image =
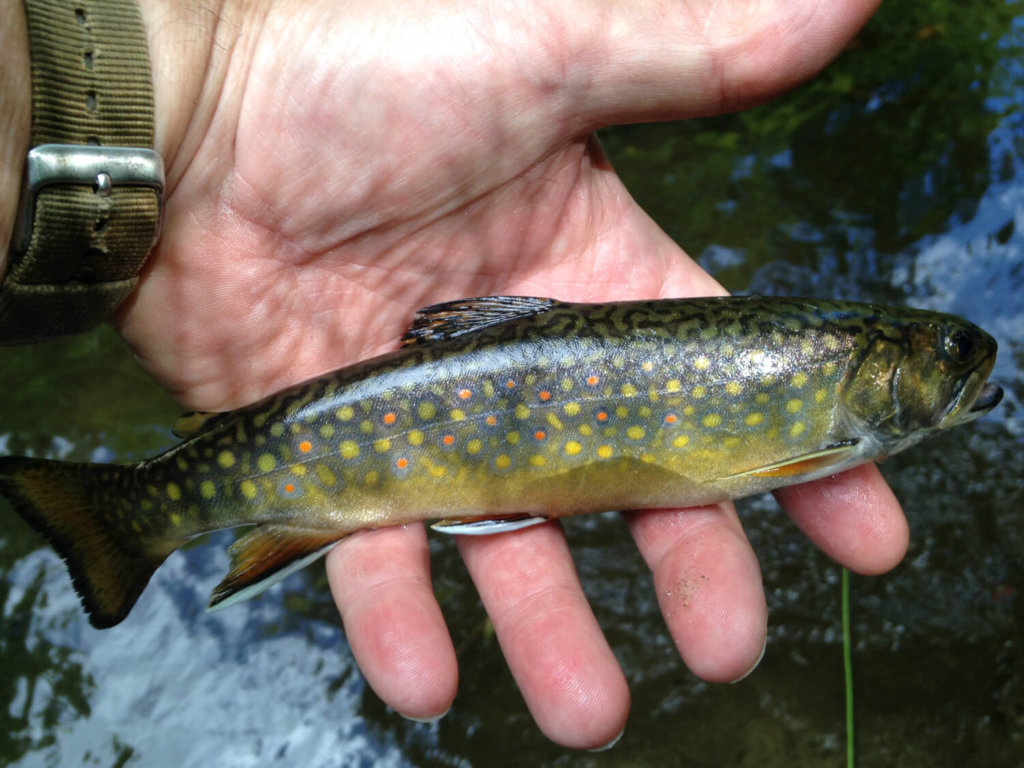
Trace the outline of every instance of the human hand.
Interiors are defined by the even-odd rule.
[[[416,307],[441,300],[497,293],[542,295],[577,301],[715,294],[723,290],[658,229],[633,202],[589,133],[602,124],[702,116],[757,103],[811,75],[836,53],[873,10],[874,2],[579,3],[336,3],[329,0],[224,1],[212,12],[179,0],[142,0],[153,59],[158,145],[167,162],[169,182],[162,239],[116,323],[147,369],[188,407],[209,410],[234,408],[298,381],[394,347]],[[511,534],[458,540],[516,681],[541,730],[561,745],[593,748],[611,742],[623,729],[630,701],[625,679],[582,593],[561,527],[551,523]],[[426,536],[422,525],[354,534],[327,556],[328,576],[352,649],[368,681],[385,702],[407,717],[438,717],[450,707],[458,684],[455,654],[431,587]],[[651,570],[668,628],[689,668],[708,681],[736,680],[754,667],[764,647],[767,618],[758,565],[730,502],[702,508],[627,514],[630,529]],[[880,573],[899,561],[907,545],[906,520],[877,470],[870,466],[777,494],[791,516],[819,547],[854,571]]]

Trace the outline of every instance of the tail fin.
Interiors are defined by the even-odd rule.
[[[94,627],[103,628],[114,626],[125,618],[157,568],[174,548],[148,546],[128,520],[120,519],[113,514],[119,477],[131,469],[123,466],[78,464],[20,457],[1,457],[0,462],[0,494],[9,499],[16,511],[46,538],[66,563],[76,589]]]

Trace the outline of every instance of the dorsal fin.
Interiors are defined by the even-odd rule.
[[[404,345],[410,345],[450,339],[494,325],[543,313],[559,303],[554,299],[518,296],[491,296],[465,299],[432,305],[418,310],[411,327],[402,340]]]
[[[192,437],[200,432],[213,418],[223,415],[221,412],[206,412],[192,411],[181,414],[175,422],[171,430],[173,435],[179,438],[184,439]]]

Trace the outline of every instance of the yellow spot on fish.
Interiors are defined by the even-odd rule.
[[[547,413],[547,421],[554,429],[559,430],[563,430],[563,424],[559,418],[553,413]]]
[[[222,450],[217,457],[217,461],[220,466],[225,469],[231,468],[237,462],[234,454],[227,450]]]
[[[642,440],[645,436],[645,431],[642,426],[634,425],[627,428],[626,433],[629,438],[633,440]]]
[[[474,455],[480,452],[483,446],[483,442],[479,439],[472,439],[467,443],[466,450],[468,454]]]
[[[647,463],[656,463],[656,458],[653,454],[645,453],[640,457],[642,462]]]
[[[579,431],[581,435],[589,436],[593,434],[593,429],[589,424],[584,424],[579,427]]]
[[[499,454],[495,459],[495,466],[500,469],[507,469],[511,465],[512,461],[511,457],[507,454]]]
[[[670,393],[675,393],[681,391],[682,386],[680,381],[677,379],[671,379],[666,382],[666,391]]]
[[[331,424],[322,424],[319,430],[319,434],[325,439],[329,439],[333,437],[335,432],[334,426]]]
[[[694,414],[695,410],[694,406],[690,405],[686,405],[683,410],[684,414],[689,416]]]
[[[142,532],[142,527],[138,520],[133,519],[131,522],[131,527],[138,533]]]
[[[182,523],[182,519],[180,515],[175,513],[171,513],[169,517],[172,526],[176,527],[180,527],[181,523]]]
[[[548,462],[545,456],[538,454],[534,454],[529,457],[529,463],[534,466],[539,467],[543,466]]]
[[[216,487],[213,481],[207,479],[202,481],[200,484],[200,493],[202,497],[209,500],[214,498],[216,494]]]
[[[694,366],[696,369],[701,371],[706,370],[710,367],[710,360],[706,357],[701,356],[694,360]]]
[[[316,464],[315,469],[316,473],[322,483],[326,486],[333,486],[337,481],[336,475],[334,473],[326,464]]]
[[[514,413],[516,418],[522,420],[529,418],[530,414],[530,409],[524,404],[521,403],[516,406]]]
[[[806,385],[808,379],[808,375],[804,372],[801,371],[794,374],[791,380],[791,385],[795,388],[800,388]]]
[[[347,405],[338,409],[335,414],[338,420],[344,422],[350,421],[354,416],[354,407]]]
[[[757,412],[753,412],[746,415],[744,419],[745,424],[749,426],[756,426],[760,424],[764,421],[764,414]]]
[[[369,486],[373,486],[377,484],[379,480],[379,472],[376,470],[371,470],[366,473],[364,479],[364,483]]]
[[[408,441],[411,446],[418,446],[422,444],[425,438],[425,436],[423,432],[419,430],[411,430],[408,434]]]
[[[637,388],[631,383],[627,383],[622,385],[621,390],[622,395],[626,397],[632,397],[636,396],[637,392]]]
[[[825,376],[831,376],[835,374],[837,370],[837,366],[835,362],[829,361],[824,364],[822,371]]]
[[[275,469],[277,463],[276,458],[273,454],[265,453],[259,456],[257,462],[258,468],[263,472],[269,472]]]
[[[169,482],[166,486],[166,490],[168,497],[172,500],[180,500],[182,495],[180,486],[174,482]]]
[[[816,391],[814,397],[815,403],[820,404],[825,401],[828,395],[826,388],[821,388]]]
[[[805,423],[801,421],[793,424],[789,431],[789,435],[795,438],[800,436],[805,430]]]
[[[515,445],[519,443],[520,439],[520,435],[517,431],[512,431],[506,434],[506,441],[511,445]]]
[[[737,447],[741,441],[740,437],[732,436],[725,439],[722,443],[725,448],[731,449]]]
[[[597,453],[599,457],[605,459],[609,458],[613,455],[614,451],[613,446],[605,444],[597,447]]]
[[[699,399],[703,398],[707,395],[707,391],[706,387],[702,386],[698,386],[693,389],[692,394],[693,398]]]
[[[271,425],[270,430],[271,437],[279,438],[283,436],[284,432],[284,425],[280,423],[275,423]]]
[[[373,446],[375,451],[379,453],[384,453],[391,449],[391,441],[388,439],[379,439],[374,442]]]
[[[423,420],[429,420],[434,418],[436,414],[436,407],[431,401],[424,401],[419,404],[417,411],[419,418]]]
[[[563,407],[564,414],[570,417],[574,417],[579,414],[581,410],[581,405],[577,402],[568,402]]]
[[[627,407],[623,406],[618,406],[615,411],[617,417],[623,419],[628,417],[629,411]]]
[[[359,427],[360,431],[366,434],[372,433],[374,428],[373,423],[369,420],[364,420],[360,422]]]
[[[803,406],[803,401],[797,398],[793,398],[788,401],[786,405],[786,409],[788,413],[794,414],[799,412]]]
[[[460,409],[453,409],[450,413],[450,418],[454,421],[461,421],[465,420],[466,416],[465,412]]]
[[[240,490],[243,496],[251,500],[256,498],[258,490],[255,484],[251,480],[245,479],[240,484]]]
[[[568,441],[564,447],[564,452],[568,455],[573,456],[578,455],[582,450],[582,446],[580,442],[574,441]]]
[[[344,440],[340,445],[339,449],[341,456],[345,459],[353,459],[359,456],[360,450],[358,445],[355,441],[349,440]]]
[[[771,399],[769,394],[763,392],[758,394],[754,397],[757,404],[763,405],[768,404]]]
[[[490,398],[495,395],[495,391],[493,383],[489,380],[485,380],[483,384],[483,392],[485,397]]]
[[[646,360],[641,363],[641,369],[645,372],[652,372],[654,369],[654,364],[651,360]]]
[[[733,396],[736,396],[742,393],[743,388],[741,384],[737,382],[731,381],[726,383],[725,388],[726,393]]]
[[[691,439],[686,435],[678,435],[672,442],[673,446],[678,448],[682,448],[688,445]]]
[[[188,464],[184,457],[179,456],[176,460],[177,467],[180,471],[184,472],[188,470]]]
[[[702,421],[705,427],[712,428],[718,427],[722,421],[722,415],[715,413],[705,415]]]
[[[561,388],[563,392],[568,392],[572,390],[574,384],[572,380],[568,378],[564,378],[561,382]]]

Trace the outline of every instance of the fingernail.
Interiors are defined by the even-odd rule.
[[[417,723],[432,724],[437,722],[444,718],[450,711],[450,708],[436,716],[424,718],[419,718],[409,715],[398,713],[405,719]]]
[[[612,740],[605,745],[595,748],[587,750],[588,752],[597,753],[607,751],[613,748],[621,739],[625,731],[624,727]]]
[[[732,681],[731,684],[735,684],[740,682],[747,678],[758,667],[766,652],[767,642],[767,636],[766,636],[759,655],[751,667],[739,677]]]

